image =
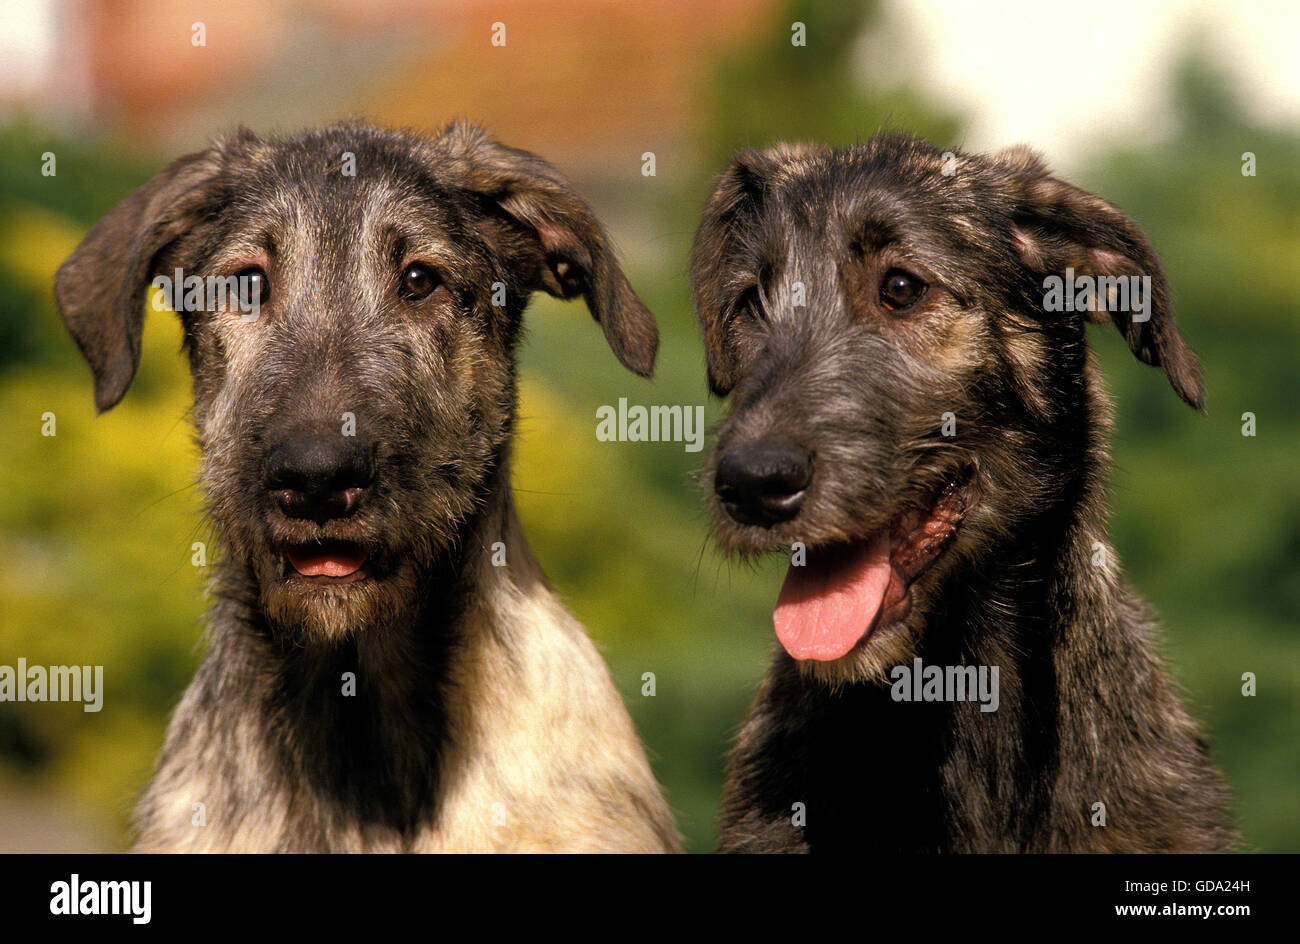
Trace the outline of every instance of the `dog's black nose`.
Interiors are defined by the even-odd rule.
[[[715,477],[715,491],[730,516],[742,524],[766,527],[792,519],[797,515],[813,473],[812,457],[808,451],[787,440],[770,438],[752,441],[728,449],[719,462]]]
[[[272,447],[266,455],[263,482],[286,515],[292,518],[307,518],[321,523],[330,519],[347,517],[356,511],[365,489],[371,484],[374,474],[373,449],[355,438],[333,432],[319,435],[303,435],[284,439]]]

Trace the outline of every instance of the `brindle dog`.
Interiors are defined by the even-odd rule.
[[[1113,320],[1140,361],[1162,367],[1177,394],[1195,409],[1204,407],[1200,365],[1176,328],[1165,278],[1153,248],[1135,223],[1105,201],[1053,176],[1036,154],[1017,148],[990,157],[941,151],[908,136],[886,135],[847,150],[788,145],[737,156],[709,200],[694,250],[693,281],[712,391],[732,400],[706,468],[717,539],[728,552],[752,556],[788,544],[793,561],[773,617],[781,647],[730,754],[721,827],[722,851],[1220,851],[1236,844],[1225,789],[1202,736],[1163,676],[1146,607],[1125,584],[1107,537],[1105,490],[1109,405],[1084,334],[1086,320]],[[981,669],[999,668],[996,711],[961,690]],[[1070,278],[1068,301],[1052,297],[1050,277]],[[1094,278],[1101,296],[1073,290]]]
[[[457,122],[432,139],[356,125],[337,126],[291,140],[263,140],[244,130],[173,163],[99,222],[59,271],[56,289],[64,320],[94,372],[96,406],[105,411],[122,398],[137,368],[146,288],[158,274],[238,279],[239,293],[218,304],[179,305],[193,381],[193,417],[203,455],[201,477],[224,550],[214,572],[209,652],[170,724],[157,772],[137,810],[138,849],[146,851],[676,851],[679,838],[625,707],[591,641],[549,589],[519,528],[509,481],[509,454],[516,407],[515,355],[524,307],[535,288],[566,299],[582,295],[618,358],[639,376],[651,375],[659,337],[652,317],[630,287],[589,207],[547,163]]]

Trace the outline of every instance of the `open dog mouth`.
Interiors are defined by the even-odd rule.
[[[369,576],[367,565],[371,554],[360,542],[332,539],[286,545],[281,549],[287,565],[285,576],[291,579],[302,579],[319,584],[350,583]]]
[[[776,635],[788,654],[799,660],[833,661],[846,655],[877,631],[906,617],[911,609],[910,587],[951,542],[967,510],[970,477],[966,474],[950,483],[936,495],[928,509],[910,509],[896,515],[884,529],[857,541],[808,549],[806,563],[790,566],[773,614]]]

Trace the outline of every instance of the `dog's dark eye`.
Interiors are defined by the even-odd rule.
[[[410,300],[420,300],[431,294],[440,285],[440,280],[432,268],[422,263],[412,263],[405,268],[402,275],[402,294]]]
[[[255,307],[265,306],[269,301],[271,292],[270,284],[265,272],[259,267],[250,267],[239,272],[236,277],[238,281],[239,302],[242,309],[247,312]]]
[[[908,273],[897,269],[887,272],[880,287],[880,299],[885,308],[891,311],[898,311],[911,307],[925,294],[926,284]]]

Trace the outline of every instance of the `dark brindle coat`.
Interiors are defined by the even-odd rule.
[[[721,827],[722,851],[1214,851],[1234,847],[1227,792],[1207,755],[1206,742],[1163,676],[1146,607],[1124,583],[1108,541],[1105,490],[1109,406],[1085,338],[1085,314],[1044,311],[1048,275],[1150,275],[1153,294],[1148,321],[1111,314],[1138,359],[1162,367],[1179,396],[1198,410],[1204,403],[1199,365],[1175,327],[1168,288],[1155,253],[1136,225],[1105,201],[1052,176],[1035,154],[1018,148],[994,156],[948,155],[905,136],[882,136],[848,150],[784,146],[737,156],[708,203],[695,246],[693,279],[713,391],[732,400],[707,467],[718,540],[732,553],[753,554],[802,541],[810,570],[879,547],[876,572],[889,581],[876,616],[821,661],[793,630],[798,660],[780,649],[741,729],[729,763]],[[1000,667],[1000,707],[985,714],[974,701],[895,702],[887,673],[918,658],[926,665]]]
[[[157,772],[136,813],[140,850],[674,851],[679,840],[629,717],[593,645],[547,586],[524,541],[512,504],[508,463],[516,400],[515,351],[527,298],[537,287],[564,298],[583,295],[618,357],[637,374],[650,375],[658,339],[653,319],[630,288],[591,212],[549,165],[458,123],[431,140],[349,124],[281,142],[237,132],[209,150],[179,159],[95,226],[57,275],[57,297],[67,325],[93,369],[97,407],[108,410],[123,396],[137,368],[146,287],[155,275],[261,273],[269,291],[255,321],[231,308],[180,312],[194,381],[194,419],[203,456],[201,477],[225,552],[216,566],[209,652],[171,722]]]

